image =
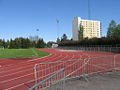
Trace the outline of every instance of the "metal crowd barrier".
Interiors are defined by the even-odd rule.
[[[74,78],[86,75],[97,73],[103,73],[110,72],[118,70],[120,70],[120,55],[110,55],[112,56],[107,56],[97,57],[82,59],[71,60],[63,61],[50,62],[44,63],[40,63],[36,64],[34,68],[35,72],[34,71],[35,75],[35,85],[31,88],[28,90],[34,90],[32,89],[41,90],[57,90],[59,89],[55,89],[58,88],[60,89],[58,90],[65,90],[65,80],[72,78]],[[56,84],[53,85],[53,82],[57,82],[56,85],[57,87],[56,88],[53,88],[51,89],[47,87],[52,87]],[[59,86],[63,87],[61,88],[59,88]],[[62,80],[62,85],[61,83]],[[48,89],[45,89],[46,88]]]

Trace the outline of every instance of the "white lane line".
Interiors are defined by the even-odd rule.
[[[20,84],[19,84],[15,86],[5,89],[5,90],[9,90],[23,85],[26,83],[22,83]],[[63,58],[58,60],[59,62],[59,60],[63,60],[65,58],[69,56],[67,55],[66,54],[64,58],[63,56]],[[60,54],[60,57],[64,55]],[[36,80],[31,80],[34,81]],[[57,58],[55,59],[57,60]],[[39,70],[38,72],[40,72]],[[48,73],[47,75],[49,75]],[[43,77],[45,77],[44,75]],[[33,74],[33,73],[32,72],[32,74]],[[41,78],[42,78],[42,77],[41,76]],[[39,79],[40,79],[40,78],[39,77]],[[7,82],[7,81],[6,80],[6,82]]]
[[[45,58],[52,55],[53,54],[48,54],[50,55],[42,57],[35,59],[30,60],[26,61],[29,62],[36,61],[36,60]]]
[[[37,57],[38,55],[38,53],[34,51],[36,50],[32,49],[32,51]]]
[[[74,53],[72,56],[75,57]],[[61,59],[67,58],[65,57]],[[69,56],[67,55],[66,55],[67,57]],[[32,72],[31,74],[33,74]],[[61,55],[62,55],[62,54],[61,53]],[[19,76],[19,78],[20,78],[20,77]]]
[[[46,57],[47,57],[49,56],[44,56],[44,57],[34,59],[24,62],[23,62],[18,65],[22,64],[26,64],[24,63],[29,62],[36,61],[42,59]],[[4,71],[0,72],[0,73],[7,72],[7,71]],[[12,71],[17,69],[12,69],[13,70],[7,70],[10,71]],[[8,67],[15,65],[17,64],[13,64]],[[31,63],[27,63],[26,65],[27,67],[27,64],[33,64]],[[18,68],[18,69],[22,69],[23,68]],[[50,56],[51,55],[53,54],[48,55]],[[4,69],[3,67],[2,69]],[[30,67],[30,66],[29,65],[29,67]]]
[[[5,76],[0,76],[1,77],[3,77],[16,74],[22,72],[28,71],[32,69],[33,68],[30,66],[28,66],[32,68],[28,69],[26,69],[25,71],[25,69],[21,71],[16,72],[11,74],[3,75]],[[55,59],[59,58],[57,57],[55,58],[53,59]],[[27,67],[23,67],[26,68],[27,68]],[[22,69],[24,68],[19,68]],[[13,70],[15,70],[14,68]],[[61,56],[60,55],[60,57],[61,57]]]
[[[0,83],[3,83],[11,81],[24,77],[34,74],[34,72],[29,74],[27,74],[16,78],[8,79],[10,80],[5,80],[1,82]],[[59,57],[61,57],[63,55],[61,54]],[[54,57],[53,61],[55,59]],[[58,58],[57,56],[56,59]],[[63,58],[62,57],[62,59],[63,59]]]
[[[49,52],[50,54],[48,56],[40,57],[36,59],[29,60],[24,62],[21,62],[20,64],[32,61],[36,61],[36,60],[44,58],[52,55],[53,54]],[[10,66],[16,65],[14,64],[9,64],[11,65],[7,65],[7,67]]]
[[[15,88],[16,88],[25,84],[26,83],[23,83],[19,84],[15,86],[13,86],[9,88],[5,89],[5,90],[9,90]],[[63,60],[69,56],[69,54],[66,54],[64,58],[60,59]],[[28,84],[30,82],[36,81],[33,79],[29,81],[28,80]],[[70,58],[74,58],[76,56],[72,53],[71,55],[73,56]],[[63,54],[59,55],[62,56],[63,56]],[[58,62],[60,60],[59,58]],[[39,77],[38,79],[40,79]],[[56,59],[57,59],[57,58],[56,57]],[[39,72],[39,71],[38,70],[38,72]],[[48,75],[48,74],[47,73],[47,75]]]
[[[11,74],[3,75],[5,76],[0,76],[1,77],[3,77],[11,75],[22,72],[31,70],[32,68],[33,65],[30,65],[30,66],[22,68],[18,68],[17,70],[22,69],[24,69],[24,70],[19,71]],[[31,67],[30,69],[26,69],[26,71],[25,68],[28,68]],[[10,71],[12,71],[17,69],[14,69]],[[33,60],[37,60],[39,59],[35,59]],[[41,59],[41,58],[40,57],[40,59]],[[4,72],[3,71],[3,73],[4,73]]]
[[[27,74],[19,77],[6,80],[0,82],[0,83],[4,83],[15,80],[23,77],[28,76],[33,74],[35,73],[29,73],[31,74]]]
[[[8,79],[10,80],[5,80],[1,82],[0,83],[3,83],[15,80],[20,78],[34,74],[34,72],[26,75],[24,75],[16,78]],[[52,60],[57,60],[58,57],[57,57]],[[63,56],[61,55],[63,54],[59,55],[59,58]],[[64,58],[65,58],[65,57],[64,56]],[[63,58],[62,57],[62,59],[63,59]]]
[[[15,86],[5,89],[5,90],[9,90],[15,88],[16,88],[25,84],[26,83],[21,83],[23,84],[19,84]]]
[[[32,70],[32,68],[28,68],[30,69],[23,70],[13,73],[5,75],[0,76],[0,78],[12,75],[19,73],[26,72]]]
[[[21,83],[17,85],[10,87],[4,90],[8,90],[13,89],[26,84],[36,81],[33,79],[27,82]],[[51,72],[53,73],[50,73],[42,77],[38,78],[38,80],[42,78],[52,74],[56,72]]]

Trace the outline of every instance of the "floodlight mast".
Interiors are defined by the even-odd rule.
[[[39,29],[36,29],[37,34],[36,39],[36,44],[39,39]]]
[[[91,20],[91,11],[90,0],[88,0],[88,19]]]
[[[59,38],[59,21],[60,20],[56,19],[57,25],[57,38]]]
[[[36,29],[36,31],[39,31],[39,29]]]

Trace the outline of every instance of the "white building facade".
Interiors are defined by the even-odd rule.
[[[101,22],[100,21],[88,20],[81,19],[80,17],[75,17],[72,23],[72,32],[73,40],[79,40],[78,33],[79,35],[80,25],[82,25],[84,29],[83,34],[83,38],[88,38],[86,37],[90,38],[94,38],[95,37],[100,38],[101,36]]]

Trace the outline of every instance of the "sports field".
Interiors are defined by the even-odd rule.
[[[49,55],[49,53],[44,51],[37,50],[37,49],[32,48],[30,49],[8,49],[0,50],[0,58],[26,58],[37,57],[41,57]]]
[[[70,65],[70,68],[65,68],[65,71],[68,77],[69,72],[70,73],[72,73],[72,75],[76,74],[75,75],[89,72],[90,73],[94,71],[95,72],[97,72],[99,70],[104,70],[105,68],[109,69],[108,68],[113,66],[112,62],[115,63],[112,61],[113,59],[112,57],[105,59],[107,58],[99,58],[95,60],[90,59],[90,60],[85,59],[87,58],[100,57],[111,56],[116,55],[116,54],[104,52],[98,52],[76,51],[72,51],[56,49],[39,49],[41,52],[41,50],[44,51],[51,53],[52,54],[46,57],[38,58],[30,58],[26,60],[22,59],[22,58],[18,60],[14,59],[10,59],[8,58],[5,60],[4,60],[0,58],[0,90],[26,90],[34,85],[35,85],[36,81],[41,81],[41,78],[43,78],[47,77],[53,73],[55,71],[64,67],[69,67]],[[39,63],[45,63],[52,62],[63,61],[73,60],[77,59],[83,59],[78,61],[72,62],[58,63],[46,65],[39,66],[39,64],[36,69],[37,71],[38,72],[34,71],[35,69],[35,65]],[[120,57],[116,58],[116,62],[115,66],[120,66]],[[78,70],[77,74],[73,72],[76,70],[80,67],[83,67],[83,64],[85,68]],[[38,76],[36,80],[36,72]],[[84,60],[85,60],[85,62],[81,61]],[[92,67],[91,64],[94,64]],[[99,68],[98,65],[101,65]],[[85,70],[85,72],[82,71]],[[43,72],[44,70],[46,72]],[[43,77],[41,77],[42,74]],[[42,71],[43,73],[41,74]],[[102,62],[102,66],[101,64]],[[97,64],[97,68],[96,66]],[[39,76],[40,75],[40,78]]]

